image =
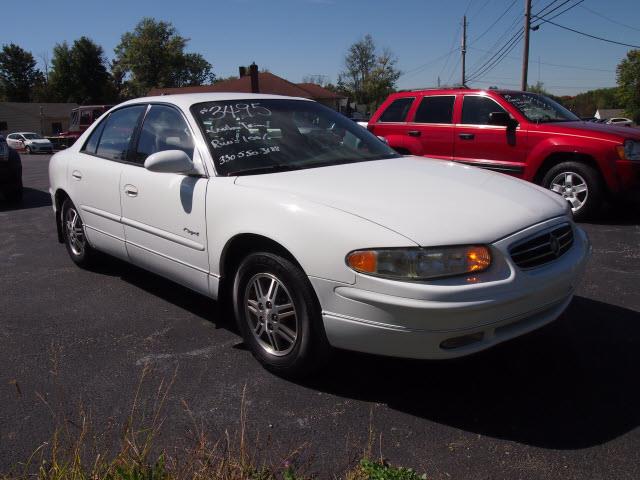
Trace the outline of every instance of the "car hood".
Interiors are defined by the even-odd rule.
[[[548,128],[549,125],[552,125],[554,130],[560,132],[580,135],[584,135],[608,138],[615,137],[619,138],[640,140],[640,129],[624,126],[597,123],[593,122],[579,121],[573,122],[561,122],[540,124],[540,126]]]
[[[566,206],[562,198],[535,185],[505,175],[451,162],[410,156],[399,158],[315,168],[289,172],[237,177],[235,184],[246,187],[276,190],[353,214],[392,230],[423,246],[459,244],[490,243],[509,234],[553,217],[565,214]],[[362,245],[374,247],[384,245]]]

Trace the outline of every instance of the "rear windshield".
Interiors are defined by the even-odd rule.
[[[293,170],[398,157],[399,155],[369,131],[335,111],[313,101],[276,99],[210,102],[193,105],[191,109],[205,135],[218,173],[222,175],[243,175],[265,173],[276,171]]]

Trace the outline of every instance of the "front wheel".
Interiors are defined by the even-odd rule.
[[[63,203],[61,211],[61,220],[65,246],[71,259],[80,267],[87,268],[93,263],[96,253],[86,240],[84,225],[77,209],[71,200],[68,197]]]
[[[247,345],[256,359],[268,369],[279,375],[290,377],[303,377],[323,366],[329,357],[330,349],[324,330],[321,313],[315,294],[305,273],[290,261],[278,255],[265,252],[249,254],[239,267],[234,280],[233,299],[235,314],[239,328]]]
[[[576,162],[563,162],[550,169],[544,177],[543,186],[560,195],[569,203],[576,221],[582,221],[593,217],[600,208],[604,199],[604,189],[598,172],[592,166]]]

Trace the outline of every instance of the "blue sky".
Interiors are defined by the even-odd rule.
[[[469,19],[467,69],[471,74],[488,51],[495,51],[496,41],[512,26],[521,25],[524,0],[515,0],[515,4],[492,29],[485,31],[511,4],[512,0],[208,0],[60,0],[56,1],[32,0],[23,3],[6,18],[0,31],[0,43],[15,42],[38,57],[50,53],[55,43],[74,40],[84,34],[101,45],[110,59],[122,33],[133,28],[140,18],[148,16],[172,22],[183,36],[190,38],[188,50],[200,53],[213,64],[215,73],[222,76],[237,74],[237,66],[253,61],[294,82],[299,82],[307,74],[323,74],[333,82],[342,68],[344,54],[350,44],[369,32],[380,47],[388,47],[399,58],[398,67],[407,73],[400,78],[399,88],[413,88],[435,85],[439,75],[443,83],[460,79],[460,52],[447,53],[460,44],[460,27],[462,15],[466,12]],[[589,89],[615,85],[615,67],[630,48],[585,38],[546,23],[531,35],[530,83],[541,80],[550,91],[559,94],[572,94]],[[640,9],[636,0],[586,0],[581,4],[555,19],[556,23],[626,43],[640,45]],[[492,85],[515,87],[519,86],[522,48],[520,43],[500,65],[470,85],[480,87]],[[534,14],[553,0],[533,0]],[[608,20],[592,12],[606,15]]]

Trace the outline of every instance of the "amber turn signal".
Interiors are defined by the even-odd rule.
[[[477,246],[470,247],[467,251],[467,263],[469,272],[476,272],[484,270],[490,266],[491,262],[491,256],[489,250],[485,247]]]
[[[348,255],[347,260],[347,265],[358,272],[367,273],[377,273],[377,253],[374,251],[368,251],[356,251]]]

